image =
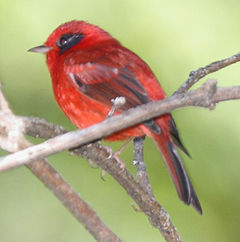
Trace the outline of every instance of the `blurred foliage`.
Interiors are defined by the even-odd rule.
[[[69,129],[74,128],[57,107],[53,98],[50,80],[43,56],[25,52],[30,48],[43,43],[47,37],[59,24],[74,19],[82,19],[98,25],[105,29],[129,48],[141,56],[151,67],[169,96],[185,81],[190,71],[216,60],[227,57],[239,51],[240,27],[240,2],[235,0],[190,1],[136,0],[101,0],[35,1],[0,0],[0,79],[3,84],[4,91],[14,111],[20,115],[43,117],[50,121],[60,124]],[[183,140],[191,154],[192,158],[183,157],[202,204],[204,213],[201,217],[192,209],[179,201],[159,154],[151,140],[147,140],[145,147],[145,158],[147,162],[149,175],[156,197],[169,213],[184,241],[239,241],[240,207],[240,180],[239,171],[240,117],[238,113],[240,106],[238,100],[219,104],[214,111],[197,108],[187,108],[178,110],[173,113]],[[0,173],[0,241],[8,242],[45,241],[57,242],[94,241],[92,237],[85,231],[59,202],[25,167]],[[125,241],[163,241],[158,231],[152,227],[143,213],[137,213],[131,208],[132,201],[118,184],[107,174],[104,183],[100,178],[100,170],[91,168],[86,161],[64,153],[53,156],[49,159],[67,180],[94,208],[106,223]],[[240,64],[236,64],[211,75],[223,86],[238,85],[240,73]],[[132,158],[132,145],[121,155],[127,166],[133,173]],[[110,144],[115,150],[121,144]]]

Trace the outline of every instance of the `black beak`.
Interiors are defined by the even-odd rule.
[[[44,46],[46,45],[42,45],[40,46],[34,47],[28,50],[28,52],[29,52],[44,53],[42,54],[46,53],[52,49],[52,47]]]

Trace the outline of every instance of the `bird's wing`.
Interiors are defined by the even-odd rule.
[[[70,79],[77,89],[85,95],[93,99],[106,105],[112,105],[111,100],[121,96],[126,99],[126,104],[120,108],[121,110],[125,110],[150,101],[146,92],[138,80],[135,74],[126,67],[119,68],[97,63],[86,63],[72,66],[68,68],[68,74]]]
[[[65,72],[68,76],[70,81],[75,87],[78,91],[92,99],[109,106],[110,109],[113,105],[111,100],[115,99],[117,97],[125,97],[125,104],[117,109],[120,111],[124,111],[130,108],[143,104],[150,102],[148,95],[144,88],[139,81],[137,77],[127,66],[121,67],[112,64],[88,62],[83,64],[67,65],[65,67]],[[154,132],[159,134],[160,129],[156,123],[152,120],[150,120],[143,123]]]

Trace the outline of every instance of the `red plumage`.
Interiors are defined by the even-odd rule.
[[[115,39],[102,29],[98,27],[82,21],[71,21],[60,26],[51,34],[43,46],[33,48],[29,51],[46,53],[48,67],[51,75],[54,94],[56,100],[63,111],[70,120],[79,128],[84,128],[102,121],[106,118],[112,106],[111,100],[120,96],[125,97],[126,103],[117,110],[116,109],[115,115],[135,106],[155,100],[160,100],[165,98],[165,93],[154,75],[146,63],[135,54],[123,46]],[[191,204],[196,208],[199,213],[202,213],[201,207],[188,176],[178,155],[175,146],[179,147],[187,154],[186,150],[181,143],[175,123],[170,114],[154,119],[116,133],[106,138],[106,140],[117,141],[145,135],[153,138],[162,155],[174,183],[180,199],[188,205]]]

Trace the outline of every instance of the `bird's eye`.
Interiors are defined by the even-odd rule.
[[[65,45],[66,45],[68,41],[66,37],[64,36],[63,36],[59,39],[58,43],[58,47],[60,47],[60,48]]]
[[[56,44],[58,46],[60,50],[60,54],[63,54],[64,52],[80,42],[83,38],[83,34],[79,33],[80,34],[76,34],[68,33],[70,34],[65,34],[61,36],[58,40]]]

